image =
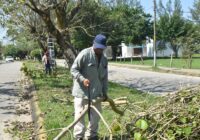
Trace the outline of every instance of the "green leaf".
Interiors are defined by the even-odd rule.
[[[112,131],[115,132],[122,130],[121,129],[120,125],[116,123],[112,126]]]
[[[187,121],[186,117],[181,117],[180,120],[182,123],[186,123]]]
[[[197,97],[193,97],[192,100],[193,102],[197,102],[198,97],[197,99]]]
[[[177,134],[180,136],[182,133],[183,132],[181,128],[177,128],[176,133]]]
[[[187,128],[183,128],[183,131],[187,137],[188,136],[190,135],[192,131],[192,127],[185,127]]]
[[[136,127],[141,128],[139,129],[146,130],[148,128],[148,124],[145,120],[141,119],[139,119],[136,123]]]
[[[142,140],[142,136],[141,133],[137,132],[135,133],[134,134],[134,140]]]

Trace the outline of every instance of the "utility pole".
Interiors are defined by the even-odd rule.
[[[152,66],[156,67],[156,8],[157,10],[156,5],[156,0],[153,0],[154,6],[154,37],[153,42],[154,56],[154,65]]]

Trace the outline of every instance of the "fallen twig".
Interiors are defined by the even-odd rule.
[[[85,106],[84,110],[80,113],[80,116],[71,123],[71,124],[64,128],[62,128],[62,131],[52,140],[59,140],[65,135],[68,130],[69,132],[69,128],[70,129],[76,125],[76,124],[82,117],[83,116],[87,113],[88,107],[89,106]]]
[[[112,132],[110,128],[106,122],[101,114],[96,108],[95,106],[91,106],[97,113],[100,117],[102,120],[104,124],[107,128],[109,132],[110,136],[110,140],[112,140]]]

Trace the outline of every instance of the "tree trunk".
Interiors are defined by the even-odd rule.
[[[175,54],[175,58],[178,58],[178,52],[176,51],[173,53]]]
[[[68,68],[72,68],[71,67],[77,55],[75,48],[71,45],[70,38],[70,37],[67,33],[63,35],[59,33],[56,34],[56,38],[58,45],[61,47],[59,48],[63,48],[64,52],[64,56],[68,66]]]
[[[38,39],[37,41],[39,45],[43,52],[47,51],[47,47],[45,47],[45,46],[41,40],[42,39]]]
[[[64,55],[69,68],[71,68],[76,56],[76,52],[74,47],[71,45],[70,38],[70,33],[68,30],[69,26],[70,28],[69,24],[76,14],[78,14],[79,11],[82,5],[82,0],[77,0],[76,4],[67,14],[66,10],[68,5],[68,1],[64,1],[61,3],[54,4],[55,12],[56,24],[52,19],[52,13],[51,8],[47,7],[44,7],[44,5],[41,5],[33,0],[29,0],[29,3],[26,3],[26,5],[40,16],[43,20],[46,26],[48,35],[51,35],[56,38],[56,40],[60,48],[64,50]]]
[[[172,45],[172,50],[173,48],[175,58],[179,57],[178,56],[178,49],[177,45]]]
[[[72,49],[68,48],[67,47],[64,51],[64,56],[69,69],[70,69],[76,57],[77,56],[73,53]]]
[[[111,47],[112,49],[112,60],[116,60],[117,54],[117,47],[113,46]]]

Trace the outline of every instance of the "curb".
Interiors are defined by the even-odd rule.
[[[44,121],[42,117],[41,116],[41,111],[38,105],[37,99],[38,101],[37,95],[37,91],[36,93],[35,87],[33,82],[29,77],[28,79],[30,83],[30,91],[32,96],[33,94],[33,96],[30,101],[30,105],[32,113],[32,118],[34,122],[34,130],[35,134],[40,134],[35,136],[35,140],[47,140],[47,136],[46,134],[45,132],[44,134],[45,130],[43,126]]]
[[[158,72],[170,73],[180,75],[184,75],[191,76],[200,77],[200,74],[192,72],[188,72],[179,70],[169,70],[171,69],[167,70],[157,67],[159,68]]]

